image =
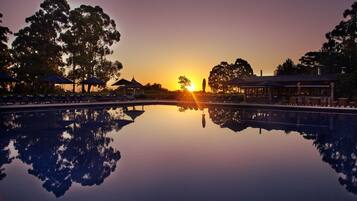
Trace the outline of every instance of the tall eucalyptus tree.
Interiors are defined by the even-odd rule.
[[[82,5],[81,6],[71,11],[69,17],[70,27],[61,37],[65,43],[66,50],[70,55],[69,59],[67,60],[69,65],[73,66],[69,73],[72,79],[76,79],[82,81],[94,77],[102,80],[106,82],[113,76],[119,76],[119,72],[122,68],[122,64],[118,61],[112,62],[106,59],[106,56],[112,54],[113,52],[110,48],[114,43],[120,41],[120,34],[116,29],[116,22],[98,6]],[[90,93],[91,85],[88,85],[87,91]],[[86,91],[82,83],[82,92]]]
[[[39,10],[33,15],[25,19],[28,25],[15,34],[16,37],[12,44],[14,52],[14,56],[16,63],[14,68],[17,78],[25,82],[25,87],[30,86],[27,90],[31,89],[35,90],[36,81],[40,77],[50,73],[61,73],[61,69],[64,65],[62,57],[63,53],[63,49],[60,43],[60,32],[67,26],[70,7],[66,0],[44,0],[41,4]]]

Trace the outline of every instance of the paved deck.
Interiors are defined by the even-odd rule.
[[[246,108],[259,108],[278,109],[289,110],[306,111],[325,112],[348,113],[357,113],[357,108],[345,107],[332,107],[310,106],[287,105],[267,104],[239,103],[225,102],[199,102],[197,103],[189,101],[167,100],[135,100],[133,101],[119,101],[97,102],[92,102],[70,103],[63,103],[45,104],[41,104],[5,105],[0,105],[0,111],[11,110],[30,110],[50,108],[70,108],[102,106],[113,106],[136,105],[167,105],[190,104],[196,104],[202,106],[232,106]]]

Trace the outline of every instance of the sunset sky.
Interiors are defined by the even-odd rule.
[[[192,80],[196,86],[200,86],[203,78],[207,78],[212,67],[222,61],[232,62],[239,57],[247,60],[252,66],[256,74],[261,68],[265,75],[273,74],[275,67],[289,57],[296,61],[307,51],[319,49],[325,40],[324,35],[342,20],[342,14],[344,10],[350,7],[353,1],[346,0],[192,0],[69,0],[72,8],[81,4],[100,5],[115,21],[122,36],[120,42],[113,47],[114,53],[110,58],[121,61],[124,66],[122,73],[123,78],[131,79],[133,76],[143,84],[156,82],[172,90],[178,89],[177,80],[180,75],[185,75]],[[25,18],[37,11],[42,0],[0,0],[0,12],[4,14],[3,25],[16,32],[25,25]]]

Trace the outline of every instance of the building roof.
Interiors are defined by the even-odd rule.
[[[116,82],[111,86],[122,86],[131,84],[131,82],[125,79],[120,79],[120,80]]]
[[[122,79],[113,84],[112,86],[120,86],[122,88],[139,88],[143,87],[143,85],[137,81],[136,81],[133,77],[131,81],[125,80],[127,79]]]
[[[137,81],[136,81],[133,77],[131,81],[132,85],[130,86],[134,87],[139,88],[143,87],[143,85]]]
[[[275,87],[282,86],[285,84],[295,84],[299,82],[307,82],[311,83],[318,82],[332,82],[337,80],[337,75],[333,74],[329,74],[331,75],[295,75],[273,76],[253,76],[243,79],[236,78],[228,82],[228,85],[251,86],[256,86]]]

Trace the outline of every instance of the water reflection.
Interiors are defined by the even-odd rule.
[[[202,115],[202,128],[205,128],[206,126],[206,118],[204,112]]]
[[[339,183],[343,186],[350,192],[357,194],[357,135],[357,115],[345,115],[320,113],[265,110],[244,109],[223,107],[208,108],[209,116],[213,122],[223,128],[227,128],[238,134],[242,131],[248,128],[255,128],[269,130],[282,130],[286,133],[297,132],[303,136],[306,140],[313,140],[314,145],[322,156],[322,160],[330,165],[339,175]]]
[[[4,113],[0,115],[1,120],[0,129],[0,180],[6,178],[7,165],[17,159],[28,166],[28,173],[41,181],[43,188],[52,193],[57,197],[63,196],[71,187],[74,183],[84,186],[101,185],[114,172],[121,157],[119,150],[115,149],[113,145],[113,140],[109,133],[118,131],[129,124],[133,124],[145,111],[142,106],[130,106],[119,108],[94,108],[12,113]],[[323,161],[329,164],[339,175],[339,183],[350,192],[357,194],[357,135],[357,115],[348,115],[270,110],[260,110],[223,107],[211,107],[206,110],[191,106],[179,106],[179,111],[183,112],[188,109],[197,110],[197,124],[208,132],[212,122],[224,129],[229,129],[235,134],[242,135],[247,128],[255,128],[265,135],[277,132],[264,132],[264,130],[279,130],[288,133],[298,133],[307,140],[311,140],[321,156]],[[158,117],[163,118],[162,114],[167,114],[163,112]]]
[[[134,119],[143,114],[144,110],[138,111],[134,109],[124,108],[114,108],[102,109],[86,108],[88,109],[58,111],[60,110],[37,112],[9,113],[0,115],[2,119],[0,129],[0,180],[6,177],[4,165],[10,163],[13,159],[11,155],[9,147],[11,140],[17,153],[15,157],[24,163],[30,165],[28,173],[38,178],[43,182],[43,186],[47,191],[51,192],[57,197],[64,195],[74,182],[84,186],[100,185],[115,169],[120,156],[120,152],[111,146],[112,138],[108,137],[108,133],[114,131],[118,131],[125,126],[134,122]]]

